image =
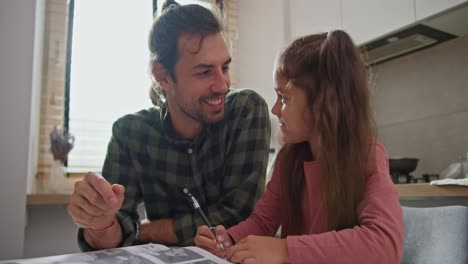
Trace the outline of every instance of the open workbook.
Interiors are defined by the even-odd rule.
[[[140,264],[167,264],[184,264],[188,263],[205,264],[223,264],[228,262],[202,249],[195,247],[168,247],[158,244],[146,244],[142,245],[89,252],[36,258],[0,261],[0,264],[49,264],[61,263],[86,264],[90,263],[107,264],[121,264],[125,263]]]

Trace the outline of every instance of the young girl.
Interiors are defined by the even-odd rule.
[[[195,238],[196,245],[235,263],[401,263],[403,240],[403,218],[398,195],[389,175],[388,158],[384,146],[375,139],[375,126],[373,121],[365,67],[358,50],[345,32],[338,30],[325,33],[298,38],[281,54],[276,66],[275,75],[277,99],[271,112],[278,117],[285,144],[277,159],[274,172],[265,194],[257,204],[255,210],[248,219],[226,231],[222,225],[216,228],[216,239],[207,226],[200,227]],[[280,225],[282,238],[273,238]],[[223,243],[224,251],[219,244]]]

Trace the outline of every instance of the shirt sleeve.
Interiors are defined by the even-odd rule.
[[[318,234],[287,237],[288,254],[292,263],[400,263],[403,250],[403,221],[402,210],[400,206],[398,193],[391,180],[389,174],[388,159],[383,145],[377,143],[375,150],[376,161],[367,180],[365,193],[362,201],[359,206],[358,210],[360,225],[352,228]]]
[[[229,145],[226,152],[224,172],[220,185],[224,193],[215,204],[206,205],[205,212],[214,225],[223,225],[227,228],[247,218],[253,210],[255,204],[264,192],[266,171],[270,139],[270,123],[267,105],[263,98],[252,91],[246,91],[239,94],[233,101],[234,106],[233,110],[234,115],[225,116],[227,122],[231,122],[230,127],[233,131],[228,139]],[[193,240],[197,227],[204,224],[201,219],[192,213],[177,215],[174,219],[174,227],[179,243],[183,245],[193,245]]]
[[[137,225],[139,218],[137,210],[137,205],[142,201],[138,178],[132,166],[129,149],[126,144],[124,138],[128,137],[131,126],[126,126],[124,120],[119,120],[113,124],[113,134],[108,146],[107,153],[102,172],[103,177],[112,184],[122,184],[125,188],[124,199],[122,207],[117,214],[117,218],[122,228],[122,241],[120,246],[129,246],[139,243],[136,239]],[[94,249],[87,244],[83,235],[83,229],[79,227],[78,234],[78,245],[82,251],[90,251]]]
[[[278,229],[280,224],[280,177],[278,168],[279,162],[275,162],[275,166],[272,178],[267,185],[266,191],[257,204],[254,211],[247,220],[244,221],[235,226],[231,227],[227,232],[233,239],[236,243],[249,235],[266,236],[274,236]]]

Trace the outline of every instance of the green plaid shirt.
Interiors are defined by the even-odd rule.
[[[113,131],[102,173],[109,182],[125,185],[125,198],[122,207],[117,216],[124,232],[121,247],[136,244],[136,224],[139,220],[137,205],[144,202],[147,218],[153,220],[164,218],[174,218],[175,233],[181,245],[193,245],[193,240],[197,227],[204,224],[202,220],[192,209],[182,189],[187,188],[194,195],[214,225],[222,224],[227,228],[240,222],[249,216],[259,198],[263,194],[270,138],[270,124],[267,104],[258,94],[250,90],[230,90],[225,99],[225,116],[222,121],[207,126],[194,141],[183,141],[175,138],[169,115],[166,108],[152,108],[122,117],[113,124]],[[78,241],[82,250],[93,250],[85,243],[81,228],[78,234]]]

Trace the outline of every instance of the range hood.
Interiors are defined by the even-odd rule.
[[[364,55],[364,59],[368,65],[373,65],[385,62],[389,60],[397,58],[407,54],[427,48],[457,37],[468,35],[468,5],[465,5],[419,22],[406,28],[400,30],[381,37],[368,43],[363,44],[360,48]]]

